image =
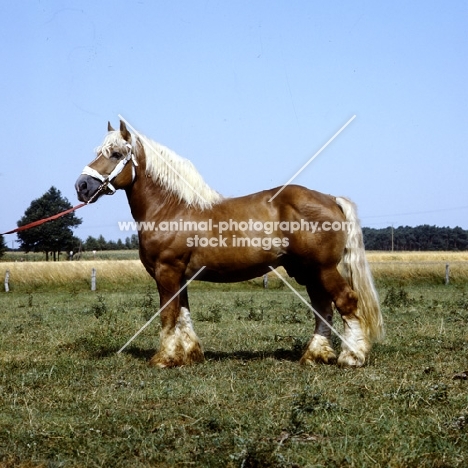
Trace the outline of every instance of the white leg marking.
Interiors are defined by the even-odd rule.
[[[200,346],[199,340],[193,328],[193,325],[191,320],[190,311],[186,308],[182,306],[178,321],[176,325],[176,329],[179,328],[180,332],[180,338],[185,351],[189,351],[195,346]]]
[[[323,355],[334,354],[333,350],[330,345],[330,341],[325,337],[318,334],[314,334],[308,346],[308,350],[314,355],[321,356]]]
[[[182,348],[185,355],[183,359],[195,348],[200,348],[200,342],[193,328],[190,312],[187,308],[182,307],[177,321],[173,330],[162,330],[161,335],[161,344],[160,349],[164,351],[165,355],[173,359],[177,358],[180,353],[180,349]]]
[[[342,350],[338,360],[338,364],[348,366],[360,367],[360,366],[364,365],[366,357],[370,349],[370,346],[366,337],[363,332],[359,319],[354,316],[343,316],[344,330],[344,336],[347,342],[343,341]]]
[[[303,364],[312,364],[316,362],[328,363],[332,363],[336,361],[336,355],[330,344],[330,341],[324,336],[318,334],[314,334],[311,339],[306,350],[303,355],[300,362]]]

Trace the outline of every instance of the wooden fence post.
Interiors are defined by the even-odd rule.
[[[447,262],[445,272],[445,285],[447,285],[449,284],[450,276],[450,266]]]
[[[4,283],[5,292],[9,292],[9,278],[10,274],[9,270],[6,270],[5,278]]]
[[[95,291],[96,289],[96,269],[94,268],[92,268],[91,279],[91,291]]]

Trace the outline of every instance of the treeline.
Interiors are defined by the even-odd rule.
[[[390,227],[379,229],[363,227],[364,244],[367,250],[384,251],[391,251],[393,246],[393,251],[463,251],[468,250],[468,231],[458,227],[453,228],[423,225],[415,227],[403,226],[395,228]],[[139,246],[138,235],[134,234],[124,240],[107,240],[101,235],[97,238],[90,236],[84,241],[73,237],[73,244],[64,251],[72,250],[76,252],[84,251],[137,250]],[[4,241],[3,236],[0,235],[0,256],[9,249]]]
[[[389,227],[381,229],[363,228],[364,243],[367,250],[388,251],[392,250],[392,237],[393,239],[393,251],[459,251],[468,250],[468,231],[458,227],[453,228],[445,227],[439,227],[427,225],[415,226],[417,227],[402,226],[395,228]]]
[[[427,225],[415,226],[417,227],[402,226],[395,228],[390,227],[379,229],[363,227],[363,233],[365,246],[367,250],[387,251],[392,251],[392,234],[393,236],[393,251],[461,251],[468,250],[468,231],[458,227],[453,228],[447,227],[439,227]],[[90,236],[82,243],[82,250],[86,251],[101,250],[117,250],[138,249],[138,236],[134,233],[131,237],[127,237],[124,241],[120,240],[114,241],[106,241],[102,235],[97,238]]]
[[[116,241],[106,241],[102,235],[97,238],[90,236],[83,242],[81,244],[81,249],[85,251],[89,251],[118,250],[127,250],[138,249],[139,245],[138,241],[138,237],[135,233],[130,237],[128,237],[123,241],[120,239]]]

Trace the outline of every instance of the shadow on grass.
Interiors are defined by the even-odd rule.
[[[239,350],[227,352],[219,351],[206,351],[205,356],[206,360],[221,361],[231,360],[250,361],[269,359],[292,361],[299,361],[302,353],[295,349],[288,349],[280,348],[272,351],[257,351]]]
[[[279,348],[274,350],[256,351],[243,350],[227,351],[204,351],[206,361],[252,361],[268,359],[282,360],[294,362],[299,360],[302,354],[302,350],[297,347],[290,349]],[[83,353],[94,359],[103,359],[115,355],[120,348],[120,346],[113,343],[97,343],[93,340],[86,337],[78,339],[74,342],[60,346],[61,350],[65,352],[74,352]],[[143,348],[136,346],[131,346],[124,350],[122,354],[128,354],[139,360],[149,361],[157,351],[155,348]]]
[[[253,351],[239,350],[227,352],[219,351],[205,351],[205,359],[208,361],[252,361],[270,358],[277,360],[297,361],[301,358],[301,353],[295,350],[289,350],[281,348],[273,351]],[[157,351],[154,349],[146,349],[135,347],[131,347],[123,352],[131,355],[137,359],[150,360]],[[114,350],[109,350],[109,354],[113,354]],[[104,357],[102,351],[98,357]]]

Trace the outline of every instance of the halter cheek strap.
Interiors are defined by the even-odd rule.
[[[132,183],[135,179],[136,175],[135,168],[138,164],[134,155],[132,146],[127,142],[126,146],[129,150],[127,156],[118,163],[113,170],[108,176],[104,176],[94,169],[86,165],[82,172],[82,175],[88,175],[102,182],[101,186],[105,185],[111,192],[110,194],[114,194],[116,190],[114,186],[111,183],[122,171],[128,162],[132,159]]]

